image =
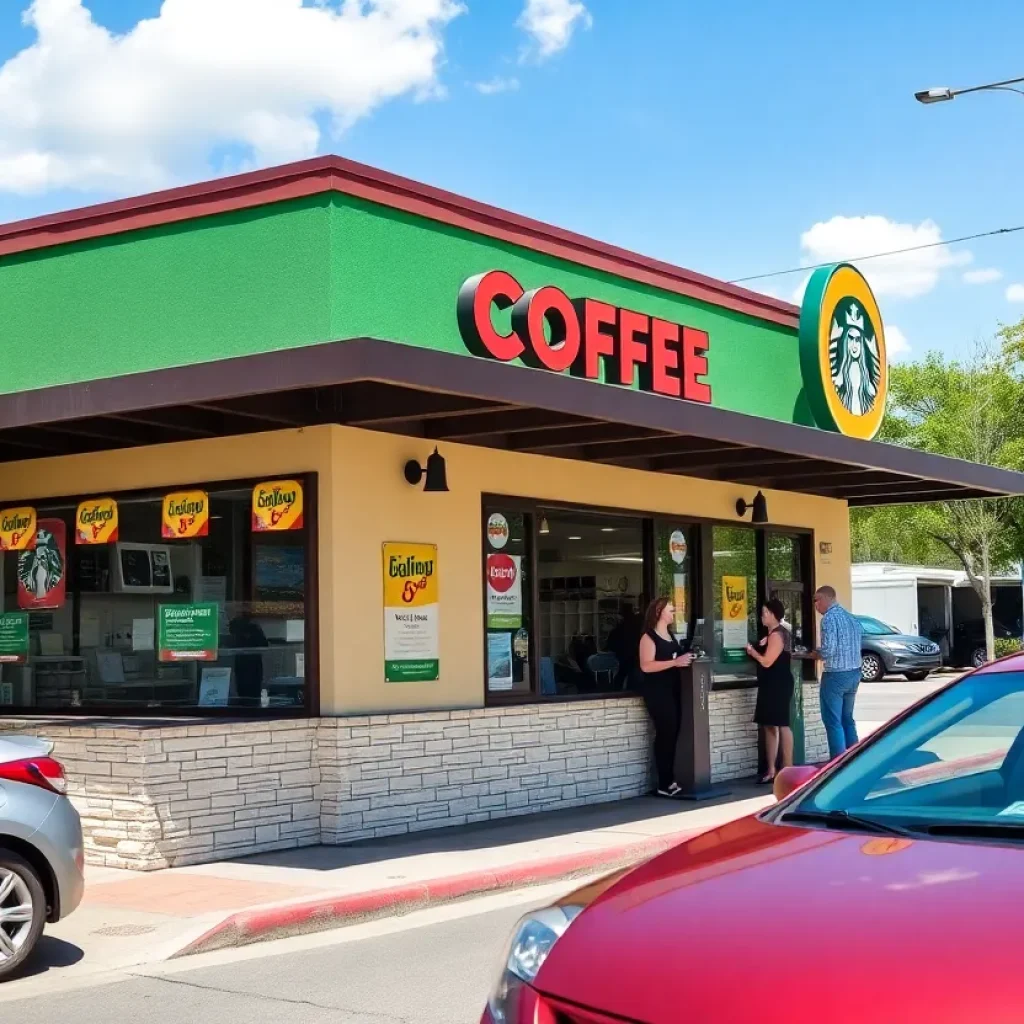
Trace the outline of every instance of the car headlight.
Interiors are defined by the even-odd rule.
[[[558,905],[530,913],[518,923],[508,946],[501,973],[488,1004],[494,1024],[514,1024],[533,1019],[533,1015],[524,1012],[530,1008],[522,1003],[532,997],[528,988],[534,981],[554,946],[583,908],[577,905]]]
[[[884,645],[887,650],[894,652],[906,652],[910,650],[909,646],[907,644],[899,642],[886,642]]]

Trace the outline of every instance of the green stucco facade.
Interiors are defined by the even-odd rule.
[[[803,401],[797,332],[784,327],[339,193],[330,193],[0,258],[0,342],[4,355],[0,394],[364,336],[467,355],[455,316],[457,291],[466,278],[491,269],[507,269],[527,288],[553,283],[573,297],[591,297],[706,330],[710,339],[708,379],[716,406],[787,422],[812,422]]]

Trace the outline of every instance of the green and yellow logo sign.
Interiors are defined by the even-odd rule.
[[[881,315],[872,291],[861,273],[849,264],[838,264],[814,270],[806,289],[801,310],[799,334],[800,356],[804,389],[816,422],[822,428],[856,438],[871,439],[878,433],[884,413],[888,389],[888,362]]]

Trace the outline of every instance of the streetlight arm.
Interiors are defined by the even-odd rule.
[[[915,92],[915,99],[924,104],[930,104],[954,100],[957,96],[983,91],[1009,91],[1024,95],[1024,90],[1012,87],[1024,82],[1023,77],[983,85],[958,89],[952,89],[948,87],[934,88]]]

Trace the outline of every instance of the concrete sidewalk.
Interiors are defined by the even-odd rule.
[[[766,787],[738,784],[720,798],[696,804],[646,798],[492,822],[482,825],[340,847],[314,847],[233,861],[147,873],[89,869],[86,898],[79,912],[49,930],[40,947],[40,970],[91,974],[223,947],[334,927],[377,916],[407,913],[434,904],[500,890],[607,871],[642,860],[687,837],[761,809],[773,801]]]

